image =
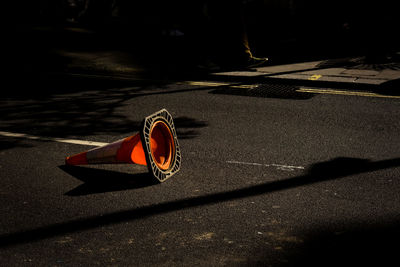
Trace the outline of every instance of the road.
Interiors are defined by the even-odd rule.
[[[2,216],[0,223],[0,262],[5,266],[305,266],[341,266],[345,264],[383,266],[393,261],[397,262],[400,215],[400,149],[400,99],[393,97],[379,97],[358,92],[346,93],[328,88],[301,88],[297,86],[266,83],[260,84],[195,81],[166,82],[116,81],[70,78],[29,87],[24,82],[24,90],[13,90],[2,96],[0,108],[0,208]],[[138,133],[142,118],[165,107],[174,118],[182,153],[181,171],[162,184],[153,183],[145,167],[136,165],[105,165],[65,168],[64,157],[95,147],[87,143],[79,144],[73,140],[108,143]]]

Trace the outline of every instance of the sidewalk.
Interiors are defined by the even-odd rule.
[[[344,87],[348,87],[362,89],[377,89],[397,84],[400,80],[400,61],[389,60],[383,63],[368,63],[365,56],[350,58],[332,59],[308,62],[279,65],[275,65],[258,68],[253,71],[238,71],[214,73],[212,75],[220,77],[254,77],[272,80],[276,82],[283,81],[303,84],[324,85]],[[400,93],[400,88],[397,92]]]

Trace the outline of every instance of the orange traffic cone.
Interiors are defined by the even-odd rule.
[[[66,158],[64,162],[68,165],[107,164],[124,163],[147,165],[150,173],[161,183],[179,171],[181,163],[181,155],[176,133],[171,114],[165,109],[163,109],[145,118],[142,123],[142,130],[137,134],[109,144],[104,146],[98,147]]]

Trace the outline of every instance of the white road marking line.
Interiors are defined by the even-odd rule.
[[[388,98],[399,99],[400,97],[400,96],[384,95],[376,93],[369,92],[349,91],[338,90],[326,89],[303,88],[302,88],[299,89],[295,91],[302,93],[328,94],[339,95],[358,96],[367,97]]]
[[[107,145],[110,143],[100,142],[90,141],[71,139],[58,138],[46,137],[37,136],[21,133],[15,133],[3,131],[0,131],[0,136],[10,137],[17,138],[22,138],[34,140],[45,141],[52,141],[56,142],[73,144],[93,146],[102,146]],[[297,169],[304,169],[304,167],[300,166],[287,165],[281,164],[265,164],[250,162],[245,162],[237,161],[231,160],[233,161],[226,161],[227,163],[232,164],[249,165],[256,166],[271,167],[275,167],[279,170],[290,171]]]
[[[215,82],[196,81],[187,81],[182,83],[194,86],[202,86],[211,87],[230,86],[231,88],[250,89],[254,89],[260,86],[257,84],[237,84],[233,83]]]
[[[231,83],[215,82],[198,81],[186,81],[185,84],[196,86],[206,86],[210,87],[227,86],[233,84]]]
[[[109,143],[90,141],[71,139],[55,138],[49,137],[45,137],[37,136],[21,133],[15,133],[3,131],[0,131],[0,135],[2,136],[18,138],[22,138],[34,140],[45,141],[51,141],[63,143],[76,144],[80,145],[97,146],[103,146],[109,144]]]
[[[296,169],[302,169],[300,170],[306,169],[302,166],[298,166],[279,164],[265,164],[249,162],[233,161],[225,161],[230,164],[249,165],[256,166],[271,167],[275,167],[279,170],[290,171],[292,171]]]
[[[227,163],[232,164],[236,164],[247,165],[260,166],[264,166],[264,164],[256,163],[247,162],[231,161],[227,161]]]

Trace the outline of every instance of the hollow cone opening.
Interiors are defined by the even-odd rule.
[[[150,143],[151,155],[153,158],[156,165],[162,170],[168,170],[173,160],[174,150],[175,149],[173,136],[167,124],[162,121],[158,121],[154,123],[154,124],[151,130],[150,137]]]

